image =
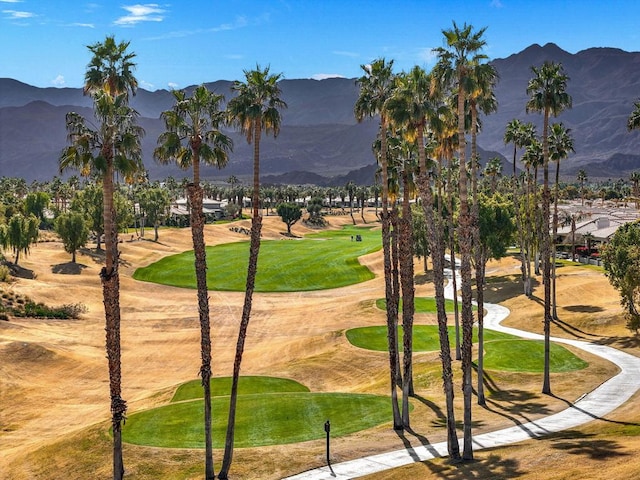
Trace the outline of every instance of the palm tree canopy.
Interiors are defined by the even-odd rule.
[[[72,168],[80,171],[83,176],[94,174],[103,175],[106,171],[108,161],[113,160],[113,169],[128,178],[143,167],[142,156],[141,139],[144,135],[144,129],[135,123],[139,113],[129,106],[127,102],[126,94],[122,94],[112,97],[104,91],[96,91],[94,95],[94,109],[96,118],[100,121],[98,127],[91,128],[82,116],[74,112],[67,113],[66,119],[68,138],[71,144],[63,150],[60,159],[60,172]]]
[[[634,129],[640,128],[640,100],[635,102],[634,103],[634,109],[629,118],[627,124],[627,129],[630,131]]]
[[[571,129],[565,128],[562,123],[555,123],[551,125],[549,136],[549,147],[550,161],[559,162],[567,157],[571,152],[575,152],[573,139],[571,135]]]
[[[107,36],[104,42],[99,42],[87,47],[94,55],[88,65],[85,77],[84,94],[92,94],[101,90],[113,97],[122,94],[128,95],[129,90],[135,96],[138,84],[133,74],[136,65],[133,61],[136,54],[127,52],[130,42],[124,42],[116,43],[115,36]]]
[[[245,82],[235,81],[231,88],[237,95],[228,102],[227,109],[230,121],[238,125],[241,131],[246,137],[248,143],[252,143],[256,126],[260,123],[260,131],[271,132],[275,138],[279,133],[281,124],[280,109],[287,108],[287,104],[280,98],[281,92],[279,84],[283,74],[271,74],[269,65],[263,69],[257,64],[255,70],[244,70]]]
[[[387,62],[384,58],[380,58],[367,65],[361,65],[364,75],[359,78],[356,82],[360,88],[359,96],[354,107],[354,113],[356,118],[360,123],[364,118],[379,115],[384,116],[385,104],[390,97],[395,86],[395,77],[393,73],[393,59]]]
[[[564,72],[561,64],[547,61],[540,67],[531,66],[534,76],[529,82],[527,88],[527,93],[530,97],[526,105],[527,114],[531,111],[540,112],[544,113],[546,111],[551,115],[556,116],[567,108],[571,108],[572,104],[572,97],[566,92],[566,88],[569,78]]]
[[[214,165],[219,168],[223,168],[228,163],[228,154],[233,148],[233,141],[219,129],[225,123],[225,113],[219,109],[225,97],[210,91],[203,85],[199,85],[194,91],[191,97],[187,97],[185,91],[172,91],[176,102],[171,110],[163,112],[161,116],[165,123],[166,131],[161,134],[158,139],[158,146],[154,151],[154,159],[163,164],[175,161],[180,168],[185,169],[192,167],[196,155],[198,161],[208,165]]]

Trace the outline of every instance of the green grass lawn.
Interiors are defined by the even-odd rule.
[[[264,377],[241,377],[240,383],[243,393],[238,396],[235,443],[238,448],[301,442],[325,437],[324,422],[331,420],[331,436],[341,436],[389,421],[391,414],[389,398],[384,396],[361,394],[329,393],[311,393],[307,391],[290,391],[294,389],[307,389],[303,385],[289,380]],[[173,401],[169,405],[132,414],[128,418],[122,437],[126,443],[172,448],[204,448],[202,387],[199,392],[188,393],[195,382],[199,387],[199,381],[187,383],[175,393],[193,400]],[[215,387],[222,390],[214,390],[212,402],[213,434],[214,448],[223,448],[229,405],[228,387],[230,379],[216,379]]]
[[[485,368],[493,370],[527,372],[539,373],[544,371],[544,340],[505,339],[493,341],[486,345],[486,354],[484,358]],[[585,368],[589,365],[560,344],[550,343],[550,371],[555,373],[580,370]]]
[[[484,368],[492,370],[542,373],[544,367],[543,360],[544,345],[543,341],[526,340],[507,334],[485,329],[484,342],[485,349]],[[378,351],[388,351],[386,326],[374,326],[372,327],[361,327],[348,330],[346,334],[347,339],[355,346],[366,349]],[[573,371],[586,368],[588,364],[561,345],[552,343],[550,354],[550,371],[555,373]],[[438,332],[438,327],[434,325],[414,325],[413,347],[415,352],[426,351],[436,351],[440,348]],[[455,344],[455,327],[449,327],[449,337],[452,348]],[[402,344],[403,332],[400,325],[398,331],[400,349]],[[477,342],[477,329],[474,328],[474,342]]]
[[[415,313],[437,313],[435,297],[415,297],[414,299]],[[445,311],[449,313],[454,313],[454,304],[453,300],[445,299]],[[381,298],[376,300],[376,307],[382,310],[386,310],[386,299]],[[400,298],[399,311],[402,312],[403,301]],[[477,307],[474,304],[473,311],[477,311]],[[461,312],[461,305],[459,305],[460,310]]]
[[[387,327],[386,326],[357,327],[346,331],[346,336],[350,343],[360,348],[378,351],[388,351],[387,336]],[[436,351],[440,349],[438,327],[435,325],[414,325],[413,348],[415,352],[430,351]],[[500,339],[517,338],[504,333],[485,330],[484,342]],[[455,327],[448,327],[450,344],[455,346]],[[399,325],[398,332],[399,345],[402,346],[403,336],[403,329]],[[474,342],[477,342],[477,329],[474,327]]]
[[[329,289],[362,282],[374,278],[373,272],[358,263],[358,257],[381,249],[380,231],[372,231],[371,227],[361,227],[347,226],[340,230],[316,233],[299,240],[271,240],[262,242],[259,257],[255,291],[261,292],[285,292]],[[207,280],[209,290],[240,291],[245,290],[249,247],[249,241],[207,247]],[[148,266],[137,269],[132,277],[138,280],[181,287],[196,288],[193,250],[166,257]],[[351,241],[356,235],[361,235],[362,242]]]
[[[273,393],[294,392],[309,392],[308,388],[300,383],[290,379],[260,376],[240,376],[238,383],[238,391],[239,395],[248,394]],[[176,402],[195,399],[203,397],[203,390],[201,380],[194,380],[183,384],[178,387],[171,401]],[[219,396],[230,395],[232,377],[215,377],[211,379],[211,389],[212,395]]]

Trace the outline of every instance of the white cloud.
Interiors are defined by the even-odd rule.
[[[134,5],[126,6],[121,7],[126,10],[129,14],[121,17],[114,21],[114,25],[123,25],[127,26],[134,25],[140,22],[149,21],[156,22],[160,22],[164,20],[164,14],[167,10],[160,8],[158,4],[138,4]]]
[[[0,0],[0,2],[5,3],[20,3],[24,0]]]
[[[338,74],[336,74],[319,73],[311,76],[311,79],[318,80],[322,80],[332,78],[346,78],[342,75]]]
[[[176,89],[180,86],[177,83],[173,82],[168,82],[167,86],[172,89]]]
[[[139,83],[139,86],[147,90],[151,91],[155,88],[154,84],[148,82],[143,80],[142,79]]]
[[[72,27],[94,28],[95,28],[95,25],[91,23],[72,23],[67,25],[67,26]]]
[[[51,81],[52,84],[57,87],[61,87],[61,86],[65,85],[65,79],[63,75],[59,75]]]
[[[4,10],[1,12],[7,16],[5,17],[11,20],[23,20],[29,18],[35,17],[35,14],[31,12],[11,10]]]
[[[503,8],[504,5],[503,4],[501,0],[492,0],[490,4],[491,7],[498,8]]]

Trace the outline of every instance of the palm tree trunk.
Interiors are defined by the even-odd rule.
[[[254,124],[254,152],[252,206],[253,211],[249,258],[244,302],[234,361],[234,367],[230,397],[229,412],[222,465],[218,478],[222,480],[227,480],[233,456],[235,428],[239,377],[245,342],[252,309],[252,298],[255,287],[255,282],[257,271],[261,232],[262,218],[260,214],[260,201],[259,160],[261,129],[261,123],[258,119]]]
[[[400,273],[399,266],[400,262],[399,245],[399,241],[400,231],[397,205],[395,203],[390,210],[391,221],[391,248],[392,270],[392,282],[393,310],[395,313],[394,323],[395,327],[393,330],[394,334],[394,345],[396,345],[395,353],[396,373],[396,385],[401,389],[403,384],[402,377],[402,371],[400,364],[399,351],[397,347],[398,343],[397,333],[398,329],[399,314],[400,288]]]
[[[435,295],[440,346],[440,356],[442,368],[443,388],[445,393],[447,437],[447,447],[450,458],[454,461],[461,459],[456,429],[454,403],[453,374],[445,305],[444,284],[444,257],[445,243],[442,229],[443,225],[442,216],[438,215],[437,222],[434,213],[434,201],[426,165],[426,155],[424,149],[424,138],[422,128],[419,126],[418,137],[418,145],[420,172],[418,180],[418,186],[427,225],[432,227],[427,230],[433,266]]]
[[[381,147],[380,154],[380,162],[382,174],[382,238],[386,304],[387,310],[387,332],[389,351],[391,396],[393,423],[393,430],[402,430],[402,421],[397,399],[396,383],[397,349],[397,320],[398,316],[397,303],[394,309],[394,300],[392,278],[390,216],[388,196],[387,142],[387,124],[385,115],[381,113],[380,124]]]
[[[459,219],[459,239],[461,258],[462,328],[463,332],[462,355],[464,422],[463,429],[463,452],[462,459],[467,460],[473,460],[472,433],[471,429],[472,413],[471,399],[473,390],[471,374],[472,368],[472,336],[473,322],[471,276],[471,250],[472,220],[469,209],[467,168],[466,161],[466,141],[464,133],[465,94],[462,82],[458,81],[458,141],[460,166],[459,183],[460,212]]]
[[[211,387],[211,346],[209,304],[206,273],[207,269],[204,235],[204,220],[202,211],[203,197],[202,189],[199,184],[193,183],[187,186],[187,193],[192,206],[190,214],[191,231],[194,250],[198,305],[201,334],[201,362],[200,373],[204,396],[205,459],[205,480],[214,480],[212,437]],[[194,162],[194,173],[196,169],[195,166],[198,162]]]
[[[102,269],[100,275],[103,288],[103,299],[105,311],[106,349],[108,362],[113,435],[114,439],[113,452],[113,474],[114,480],[121,480],[124,475],[124,469],[122,445],[122,432],[121,428],[124,421],[127,408],[126,401],[121,398],[121,363],[119,286],[117,233],[115,227],[115,213],[113,201],[113,166],[112,159],[107,158],[107,167],[103,181],[103,218],[105,233],[105,265]]]
[[[548,134],[549,112],[548,108],[545,108],[543,124],[543,156],[544,160],[543,171],[543,197],[542,201],[543,205],[543,227],[542,231],[543,239],[542,253],[543,257],[544,308],[544,375],[542,393],[547,394],[551,394],[550,380],[550,339],[551,311],[551,284],[550,279],[551,275],[550,264],[549,208],[550,204],[549,179],[549,170],[548,166],[549,154]]]
[[[410,427],[409,412],[409,396],[414,394],[413,389],[412,360],[413,329],[414,313],[415,308],[414,303],[415,291],[414,287],[413,248],[411,226],[411,212],[409,202],[409,190],[407,172],[403,170],[403,179],[404,191],[402,215],[400,222],[400,239],[399,243],[400,259],[400,274],[402,290],[403,307],[402,312],[403,338],[403,352],[402,415],[403,425],[406,429]]]
[[[558,222],[558,207],[559,173],[560,161],[558,160],[556,163],[554,191],[554,207],[552,225],[552,240],[551,244],[552,248],[551,256],[552,266],[551,276],[552,282],[551,288],[552,318],[558,321],[556,291],[556,242]]]
[[[453,190],[451,161],[447,173],[447,193],[449,208],[448,222],[450,258],[450,262],[452,274],[452,280],[454,294],[453,297],[455,328],[455,360],[461,361],[460,321],[459,305],[457,291],[458,293],[456,270],[455,241],[455,236],[453,220],[454,199]]]

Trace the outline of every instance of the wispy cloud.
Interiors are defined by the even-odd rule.
[[[331,78],[346,78],[342,75],[338,74],[319,73],[311,76],[311,79],[318,80],[323,80]]]
[[[492,0],[490,4],[491,7],[496,8],[503,8],[504,5],[503,4],[501,0]]]
[[[142,80],[139,82],[139,86],[145,89],[150,91],[154,89],[155,85],[151,83],[144,80]]]
[[[130,14],[121,17],[114,21],[114,25],[132,26],[142,22],[162,22],[166,16],[162,15],[167,11],[161,8],[160,8],[158,4],[138,4],[134,5],[126,6],[121,7]]]
[[[352,58],[356,58],[360,56],[358,53],[349,51],[334,51],[332,52],[334,55],[350,57]]]
[[[0,0],[0,3],[14,3],[12,4],[19,3],[20,3],[24,0]]]
[[[58,87],[64,86],[66,82],[64,77],[63,75],[59,75],[50,82],[55,86]]]
[[[76,27],[91,28],[95,28],[95,25],[91,23],[72,23],[67,25],[69,27]]]
[[[158,36],[147,38],[147,40],[161,40],[175,38],[181,38],[195,35],[228,31],[244,28],[251,25],[257,25],[262,22],[268,20],[263,17],[259,17],[253,20],[249,20],[244,16],[239,16],[232,22],[224,23],[210,28],[204,29],[200,28],[191,30],[182,30],[169,32]]]
[[[6,16],[4,17],[10,20],[24,20],[26,19],[35,17],[35,14],[31,12],[24,11],[8,10],[2,10],[2,13]]]
[[[180,85],[174,82],[168,82],[168,87],[172,89],[177,89],[179,86]]]

